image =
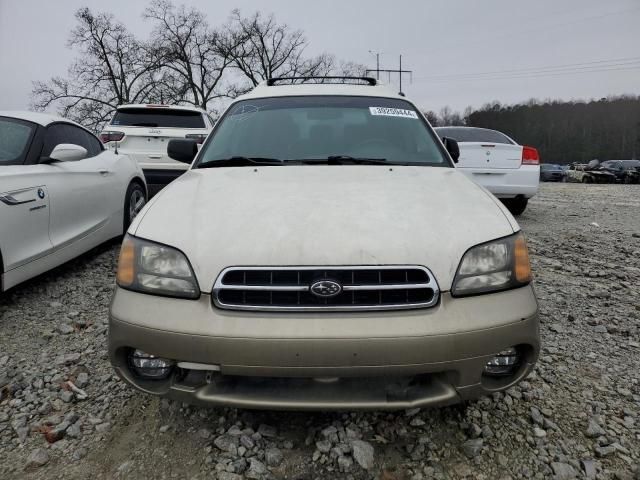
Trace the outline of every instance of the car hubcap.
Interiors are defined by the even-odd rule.
[[[130,220],[133,220],[144,206],[145,204],[144,194],[139,190],[135,189],[132,193],[130,198],[129,207],[129,216]]]

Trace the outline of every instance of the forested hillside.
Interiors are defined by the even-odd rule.
[[[611,159],[631,159],[640,157],[640,97],[632,96],[621,96],[586,102],[539,101],[533,100],[526,103],[513,105],[488,104],[477,110],[471,111],[467,109],[463,117],[448,110],[436,116],[438,125],[450,122],[458,117],[466,125],[495,129],[504,132],[520,143],[538,148],[543,162],[558,163],[585,162],[595,158],[602,160]]]

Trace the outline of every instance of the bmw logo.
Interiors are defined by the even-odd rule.
[[[310,286],[311,293],[318,297],[324,298],[328,298],[336,296],[342,292],[342,287],[339,283],[332,280],[321,280],[317,281]]]
[[[37,194],[40,199],[44,199],[45,195],[45,193],[43,189],[38,187]]]

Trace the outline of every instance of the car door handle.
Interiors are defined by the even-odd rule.
[[[109,170],[99,170],[100,175],[105,176],[106,176],[110,173]]]
[[[37,200],[35,198],[26,200],[18,200],[13,197],[13,196],[6,194],[8,195],[0,195],[0,201],[1,201],[7,205],[13,206],[18,205],[34,202]]]

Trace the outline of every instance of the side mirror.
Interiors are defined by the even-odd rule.
[[[59,144],[54,147],[47,160],[50,161],[66,162],[73,161],[78,161],[87,158],[88,153],[86,149],[80,145],[72,144]]]
[[[458,163],[458,161],[460,154],[459,146],[456,140],[447,137],[443,137],[443,144],[455,163]]]
[[[185,139],[175,139],[169,141],[167,149],[168,156],[173,159],[184,163],[191,164],[198,151],[198,145],[195,140]]]

